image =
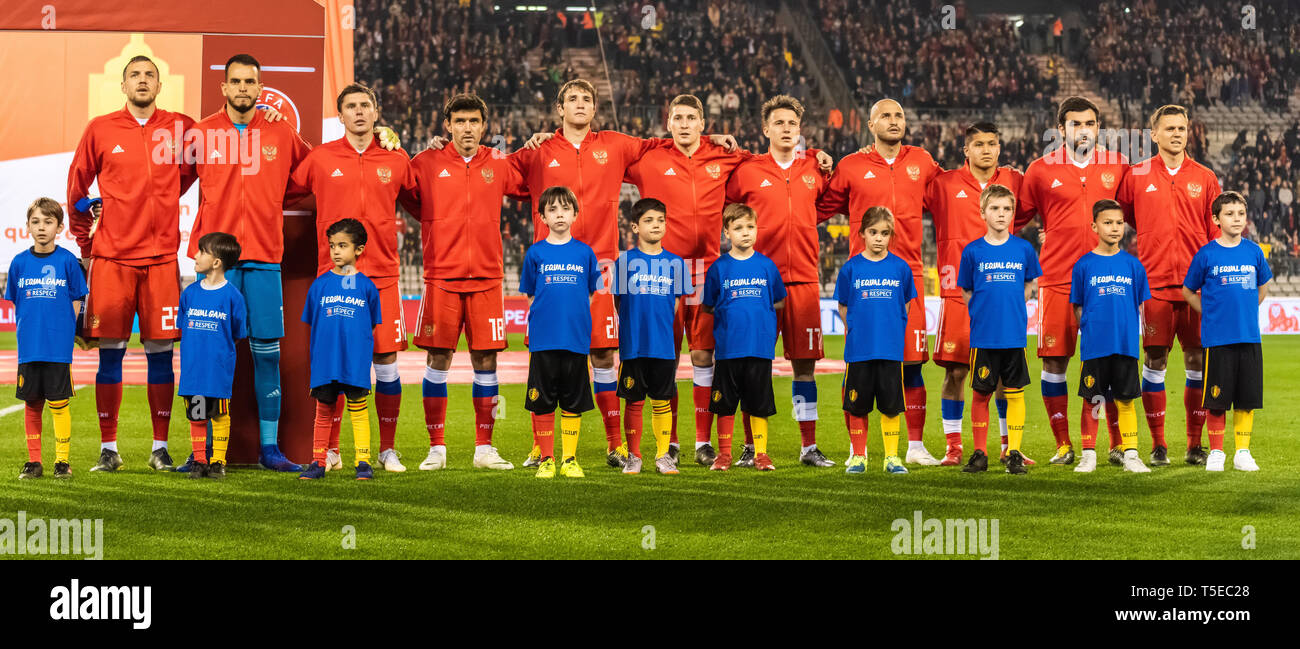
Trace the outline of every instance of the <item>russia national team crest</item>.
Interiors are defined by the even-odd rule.
[[[481,175],[485,183],[490,184],[494,181],[494,170],[485,168],[481,170]]]
[[[1187,188],[1188,193],[1190,198],[1198,198],[1201,194],[1203,190],[1203,186],[1198,183],[1188,183]]]
[[[423,335],[427,337],[433,335],[434,330],[434,326],[431,324],[426,324],[423,329],[424,329]]]
[[[950,341],[944,343],[943,348],[945,352],[950,354],[955,352],[955,343]]]
[[[716,179],[720,178],[721,172],[721,166],[717,163],[713,164],[706,165],[705,169],[706,171],[712,179]]]
[[[1056,338],[1049,334],[1046,338],[1046,346],[1050,348],[1056,346]]]
[[[811,174],[803,174],[802,179],[807,188],[810,190],[814,189],[816,185],[816,177]]]
[[[1115,177],[1113,173],[1107,172],[1101,174],[1100,179],[1103,185],[1106,189],[1110,189],[1114,187],[1115,181]]]
[[[387,167],[379,167],[376,171],[379,179],[381,183],[386,184],[391,183],[391,169]]]
[[[920,167],[916,165],[909,165],[906,170],[908,177],[913,181],[918,181],[920,174]]]
[[[285,120],[293,127],[296,132],[300,132],[301,119],[298,109],[291,98],[279,90],[265,85],[255,104],[256,108],[274,108],[283,115]]]
[[[269,162],[275,160],[279,151],[275,145],[262,146],[262,152],[265,160]]]
[[[592,152],[593,159],[599,164],[604,165],[608,163],[608,154],[606,150],[596,150]]]

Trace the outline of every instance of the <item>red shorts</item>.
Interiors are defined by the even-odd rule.
[[[179,267],[176,260],[144,266],[129,266],[107,258],[97,257],[92,260],[88,281],[89,291],[86,308],[86,335],[93,338],[108,339],[130,339],[134,317],[139,314],[141,340],[176,340],[182,336],[176,325],[180,293]]]
[[[1183,300],[1166,300],[1154,296],[1142,304],[1141,313],[1143,328],[1143,347],[1160,347],[1167,350],[1172,348],[1176,336],[1184,350],[1191,348],[1201,348],[1200,319],[1197,313]]]
[[[1072,357],[1075,353],[1079,324],[1069,297],[1069,286],[1045,287],[1039,290],[1038,325],[1038,343],[1037,354],[1039,358],[1050,357]]]
[[[927,321],[924,294],[918,280],[917,291],[917,296],[909,305],[904,354],[904,363],[923,362],[929,360],[928,346]]]
[[[969,367],[969,340],[970,326],[969,313],[964,300],[959,297],[944,297],[941,304],[934,357],[935,363],[945,367],[960,366]]]
[[[712,351],[715,347],[713,332],[714,319],[712,314],[704,312],[701,304],[690,304],[686,302],[689,296],[678,298],[678,308],[674,325],[674,336],[676,349],[680,350],[683,330],[691,351],[700,350]]]
[[[619,348],[619,333],[618,312],[614,304],[613,294],[606,292],[598,292],[593,295],[590,310],[592,323],[591,350],[614,348]]]
[[[408,346],[407,336],[402,315],[402,302],[397,278],[385,278],[375,281],[380,297],[381,314],[383,322],[374,328],[374,343],[373,354],[383,354],[406,350]]]
[[[820,286],[815,282],[785,284],[787,295],[784,307],[777,315],[778,321],[778,331],[783,342],[784,358],[792,360],[820,359],[824,357],[822,339],[820,304]]]
[[[498,283],[494,287],[479,291],[465,292],[450,291],[440,287],[434,282],[426,282],[417,320],[419,327],[414,341],[416,346],[425,349],[455,349],[463,329],[470,349],[476,351],[499,351],[506,348],[505,326],[502,285]]]

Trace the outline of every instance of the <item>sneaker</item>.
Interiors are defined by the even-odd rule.
[[[325,469],[327,471],[338,470],[342,470],[343,466],[341,456],[338,449],[327,449],[327,455]]]
[[[963,447],[959,445],[948,445],[944,458],[940,462],[940,466],[957,466],[962,463],[963,451]]]
[[[714,462],[710,465],[709,469],[713,471],[727,471],[732,465],[732,459],[729,453],[721,453],[716,455]]]
[[[927,449],[922,448],[916,449],[909,448],[906,454],[906,462],[910,464],[915,464],[923,466],[936,466],[940,465],[940,461],[932,456]]]
[[[706,443],[696,448],[695,455],[695,461],[702,466],[711,467],[717,456],[711,444]]]
[[[225,462],[219,461],[214,461],[210,463],[207,477],[215,479],[224,479],[226,476],[226,466]]]
[[[318,462],[313,461],[306,469],[299,474],[298,478],[302,480],[319,479],[324,477],[326,470],[326,468]]]
[[[1152,470],[1141,462],[1138,452],[1134,449],[1130,449],[1124,452],[1123,459],[1123,468],[1125,472],[1142,473],[1150,473]]]
[[[25,462],[17,479],[33,479],[43,477],[43,465],[39,462]]]
[[[1021,456],[1024,462],[1025,466],[1032,466],[1036,465],[1036,462],[1024,454],[1023,449],[1021,452]],[[1000,463],[1004,465],[1006,464],[1008,455],[1006,450],[1003,450],[1001,454],[999,459]]]
[[[1023,455],[1017,450],[1009,450],[1006,465],[1006,473],[1020,475],[1026,474],[1027,470],[1024,463]]]
[[[283,472],[295,472],[303,470],[301,466],[288,460],[281,452],[276,444],[261,445],[260,452],[259,463],[265,468],[269,470]]]
[[[664,475],[678,475],[680,472],[675,461],[667,454],[656,459],[655,466],[657,472]]]
[[[674,443],[670,443],[668,451],[668,456],[672,459],[675,466],[678,464],[680,453],[680,444]]]
[[[620,468],[625,467],[629,457],[628,450],[626,444],[620,444],[615,448],[608,451],[607,458],[607,464],[613,468]]]
[[[438,470],[444,469],[446,465],[446,451],[445,446],[431,446],[425,459],[420,463],[418,468],[423,471]],[[477,453],[474,461],[477,463]]]
[[[744,445],[742,452],[739,458],[735,461],[734,466],[740,468],[752,468],[754,465],[755,453],[753,445]]]
[[[188,473],[191,469],[194,462],[194,456],[192,452],[183,464],[175,467],[172,471],[177,472]]]
[[[1207,454],[1203,447],[1198,445],[1188,447],[1185,458],[1185,462],[1190,465],[1204,465],[1207,460]]]
[[[539,459],[536,465],[538,468],[535,477],[538,478],[555,478],[556,468],[553,458],[548,457],[543,459]]]
[[[642,468],[643,458],[631,454],[622,468],[622,474],[639,474]],[[656,460],[656,465],[659,463]],[[668,457],[666,454],[664,458]]]
[[[760,471],[774,471],[776,468],[767,453],[759,453],[755,455],[753,462],[753,467]]]
[[[830,467],[835,466],[835,463],[826,458],[814,444],[806,453],[801,454],[800,462],[805,465],[817,467]]]
[[[891,474],[908,474],[909,472],[898,456],[888,456],[884,462],[884,472]]]
[[[149,467],[157,471],[171,471],[173,468],[173,462],[168,453],[165,447],[153,451],[148,462]]]
[[[191,467],[188,476],[191,479],[196,479],[205,478],[209,476],[210,467],[208,463],[196,461]]]
[[[986,453],[982,450],[978,449],[974,451],[966,465],[961,471],[968,473],[987,472],[988,464],[988,459]]]
[[[1108,453],[1108,460],[1110,464],[1117,466],[1123,466],[1124,460],[1124,452],[1118,447],[1111,447]]]
[[[539,467],[541,463],[540,447],[535,445],[530,449],[530,453],[522,464],[523,467]]]
[[[1208,455],[1205,464],[1207,471],[1218,472],[1224,471],[1226,456],[1222,450],[1211,450]]]
[[[1150,455],[1150,462],[1151,466],[1166,466],[1170,464],[1167,447],[1163,446],[1155,446]]]
[[[585,474],[574,457],[566,458],[561,464],[560,469],[560,474],[568,478],[584,478]]]
[[[867,458],[863,455],[852,455],[849,459],[849,464],[845,471],[846,474],[856,475],[865,473],[867,465]]]
[[[1242,471],[1258,471],[1259,467],[1248,449],[1241,449],[1236,451],[1233,464],[1234,469]]]
[[[1073,471],[1083,473],[1090,473],[1095,471],[1097,465],[1096,460],[1096,455],[1095,450],[1089,449],[1084,449],[1081,453],[1078,464]]]
[[[357,480],[369,480],[373,478],[373,469],[369,462],[362,461],[357,463],[355,470]]]
[[[500,456],[499,451],[494,447],[490,446],[483,449],[476,449],[474,456],[473,463],[473,468],[482,468],[496,470],[512,470],[514,465]]]
[[[1049,459],[1049,465],[1069,465],[1074,463],[1076,456],[1071,446],[1067,444],[1058,447],[1054,456]]]
[[[93,472],[99,471],[108,472],[113,472],[123,467],[123,463],[118,452],[107,449],[102,449],[99,460],[95,466],[89,470]]]
[[[378,457],[379,467],[389,472],[400,473],[406,471],[406,467],[399,462],[400,454],[395,449],[391,448],[381,451]]]
[[[67,479],[72,477],[69,463],[65,462],[57,462],[55,466],[55,471],[53,476],[58,479]]]

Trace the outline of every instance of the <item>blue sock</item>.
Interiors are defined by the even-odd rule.
[[[1187,379],[1184,385],[1188,388],[1197,389],[1203,389],[1203,380],[1197,380]]]
[[[422,397],[437,397],[446,398],[448,394],[446,381],[437,383],[430,381],[427,378],[422,381]]]
[[[810,404],[810,407],[815,409],[818,397],[816,381],[792,381],[792,395],[793,403],[797,404]],[[815,410],[811,414],[815,414]]]
[[[475,380],[472,386],[472,398],[490,398],[498,396],[498,386],[496,382],[496,371],[484,371],[474,370]],[[479,378],[491,379],[491,384],[480,384]],[[444,382],[443,387],[443,396],[445,396],[446,386]]]
[[[922,367],[919,363],[914,365],[903,365],[903,383],[905,388],[909,388],[924,387],[924,383],[922,375]]]
[[[1063,382],[1058,383],[1047,381],[1042,381],[1040,385],[1042,395],[1045,397],[1050,397],[1065,396],[1067,391],[1067,383]]]
[[[995,399],[996,408],[1000,419],[1005,419],[1007,415],[1007,411],[1008,403],[1006,399]]]
[[[375,391],[380,394],[391,395],[401,395],[401,383],[399,378],[398,380],[386,381],[376,381],[375,387]]]
[[[96,383],[111,384],[122,383],[122,363],[126,348],[118,349],[99,348],[99,365],[95,379]]]
[[[173,360],[174,349],[167,349],[166,351],[151,353],[146,353],[147,369],[147,383],[152,384],[163,384],[174,383]],[[117,350],[120,354],[126,350]],[[119,381],[120,379],[120,364],[119,366]],[[118,357],[120,363],[121,356]],[[101,362],[103,357],[101,353]]]
[[[278,424],[281,408],[280,373],[279,369],[280,353],[280,345],[278,339],[250,339],[250,346],[254,367],[254,388],[258,409],[260,442],[262,446],[274,445],[278,443]]]
[[[964,400],[941,399],[941,416],[943,420],[961,420],[964,416]]]

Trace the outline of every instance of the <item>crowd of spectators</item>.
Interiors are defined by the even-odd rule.
[[[1246,198],[1250,235],[1259,242],[1270,244],[1270,255],[1275,274],[1300,275],[1300,238],[1297,234],[1300,217],[1300,122],[1292,124],[1280,137],[1273,137],[1263,128],[1250,136],[1245,128],[1241,130],[1230,147],[1232,162],[1222,179],[1224,187],[1241,191]]]

